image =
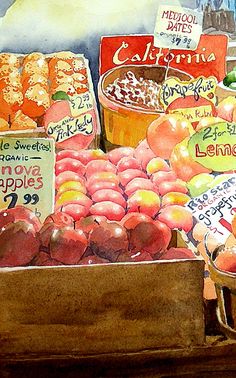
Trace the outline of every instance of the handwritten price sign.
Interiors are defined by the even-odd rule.
[[[195,50],[198,45],[202,31],[202,27],[203,13],[195,11],[180,6],[166,5],[160,5],[158,9],[154,34],[154,45],[160,47],[164,47],[172,49],[176,49]]]
[[[70,105],[72,117],[77,117],[91,110],[94,106],[92,94],[89,92],[85,92],[85,93],[75,96],[71,97],[70,101]]]
[[[185,205],[192,213],[196,220],[205,225],[209,228],[209,230],[219,242],[224,243],[231,232],[231,222],[236,211],[236,175],[223,175],[225,174],[216,177],[212,184],[212,188],[201,195],[192,199]]]
[[[42,221],[53,211],[54,197],[54,161],[55,157],[54,146],[54,142],[52,139],[38,138],[9,138],[0,138],[0,209],[12,208],[18,205],[23,205],[33,210]]]
[[[236,124],[224,122],[221,122],[216,124],[205,127],[201,130],[197,132],[191,137],[188,145],[188,149],[191,157],[197,162],[201,164],[205,167],[221,172],[232,170],[236,169]]]

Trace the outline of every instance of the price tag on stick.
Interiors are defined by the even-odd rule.
[[[14,207],[18,205],[22,205],[34,211],[42,222],[53,211],[54,197],[54,176],[55,152],[53,139],[39,138],[18,138],[0,137],[0,210]]]
[[[172,49],[185,50],[193,50],[197,49],[200,38],[202,31],[203,13],[195,10],[190,9],[175,5],[161,4],[158,9],[155,28],[154,33],[154,46]]]

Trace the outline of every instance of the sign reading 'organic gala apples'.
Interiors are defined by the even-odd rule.
[[[219,242],[224,243],[231,232],[231,222],[236,211],[236,179],[235,175],[220,175],[215,178],[210,186],[211,188],[207,191],[199,196],[192,199],[185,205],[196,219],[198,221],[208,227],[209,230]]]
[[[223,122],[205,127],[198,132],[195,133],[190,139],[188,144],[188,148],[190,155],[195,161],[199,163],[205,167],[214,171],[222,172],[236,169],[236,124],[232,123]]]
[[[23,205],[33,210],[42,222],[53,210],[54,188],[54,175],[55,153],[54,142],[52,139],[38,138],[14,138],[0,137],[0,209],[12,208],[18,205]]]
[[[202,31],[202,27],[203,13],[179,6],[161,4],[158,9],[155,28],[154,35],[154,45],[160,47],[167,47],[171,49],[181,49],[194,50],[197,48]]]

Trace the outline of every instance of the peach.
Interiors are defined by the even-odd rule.
[[[72,171],[64,171],[57,175],[55,181],[55,185],[56,189],[57,189],[66,182],[71,181],[76,181],[81,183],[81,185],[85,184],[85,179],[80,175]]]
[[[157,172],[162,171],[169,171],[170,169],[170,167],[165,160],[159,157],[154,157],[156,158],[151,159],[147,165],[146,168],[147,173],[150,175]]]
[[[111,162],[115,165],[117,165],[120,160],[124,157],[130,156],[133,157],[134,153],[134,149],[131,147],[120,147],[112,150],[108,153],[108,157]]]
[[[147,140],[150,147],[155,154],[155,155],[160,157],[164,159],[169,159],[173,149],[175,146],[187,137],[188,137],[193,133],[193,129],[191,123],[185,118],[184,118],[179,114],[168,114],[160,117],[156,120],[152,122],[148,128],[147,133]]]
[[[162,206],[163,207],[169,205],[177,205],[184,206],[187,202],[191,200],[191,197],[183,193],[179,192],[167,192],[162,198],[162,202],[161,200]]]
[[[158,193],[158,191],[156,185],[153,183],[147,178],[135,178],[129,182],[126,186],[125,190],[125,194],[129,197],[137,190],[141,190],[139,189],[146,190],[150,190]]]
[[[109,201],[113,202],[121,206],[125,209],[126,207],[126,202],[122,194],[114,190],[110,189],[103,189],[95,192],[92,196],[92,198],[93,202],[98,203],[98,202]]]
[[[116,168],[113,164],[108,161],[102,160],[92,160],[94,161],[90,161],[86,166],[85,170],[85,174],[88,180],[93,174],[94,174],[98,172],[111,172],[115,174],[116,172]]]
[[[86,188],[84,184],[83,184],[79,181],[67,181],[60,185],[57,192],[57,197],[61,195],[64,192],[70,190],[75,190],[83,193],[86,194]]]
[[[92,204],[92,200],[85,195],[84,193],[74,190],[69,190],[64,192],[63,192],[58,198],[56,202],[56,208],[69,203],[77,203],[86,207],[87,208],[89,208]]]
[[[177,177],[175,173],[176,172],[170,171],[159,171],[151,175],[151,180],[157,187],[163,182],[170,181],[174,181],[178,178]]]
[[[157,217],[158,220],[164,223],[172,229],[181,229],[185,231],[186,232],[188,232],[192,229],[193,225],[193,218],[191,212],[189,211],[185,208],[181,206],[177,205],[168,205],[161,209]]]
[[[160,208],[160,198],[158,194],[153,191],[149,190],[137,190],[128,200],[127,202],[128,212],[140,212],[148,215],[152,217],[155,217]]]
[[[125,215],[125,211],[123,207],[111,201],[103,201],[96,203],[90,207],[90,214],[93,215],[105,216],[108,220],[113,221],[120,221],[123,217]]]
[[[117,171],[120,172],[124,171],[128,169],[137,169],[142,170],[140,162],[138,162],[138,160],[133,157],[130,156],[126,157],[128,156],[121,158],[117,166]]]
[[[65,158],[61,160],[57,162],[56,161],[55,170],[56,175],[57,175],[65,171],[72,171],[82,176],[83,176],[85,172],[85,168],[83,164],[79,161],[77,159],[69,158]]]
[[[194,161],[191,157],[188,150],[188,144],[189,138],[186,138],[185,140],[175,146],[170,157],[170,164],[173,170],[177,176],[178,177],[184,181],[189,181],[192,177],[197,175],[201,173],[211,173],[211,170],[208,169],[204,167],[200,164]]]
[[[229,122],[232,122],[236,120],[236,116],[235,118],[234,112],[236,105],[236,97],[232,96],[228,96],[230,97],[225,98],[221,101],[219,103],[217,107],[217,116]]]
[[[61,206],[60,211],[67,214],[68,215],[74,219],[74,221],[77,221],[83,217],[85,217],[88,215],[89,211],[88,206],[82,205],[78,203],[75,203],[71,202],[73,203],[68,203]]]
[[[173,192],[186,193],[184,194],[188,193],[188,190],[185,182],[179,179],[175,180],[177,181],[168,181],[160,183],[158,188],[159,192],[160,195],[163,196],[169,192]]]
[[[118,176],[120,180],[121,185],[124,187],[132,180],[135,178],[147,178],[147,175],[142,171],[138,169],[128,169],[124,171],[119,173]]]

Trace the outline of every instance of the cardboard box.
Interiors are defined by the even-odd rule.
[[[1,299],[0,314],[0,350],[1,354],[36,353],[54,354],[75,353],[81,355],[111,352],[125,352],[138,351],[146,349],[200,345],[204,343],[203,285],[204,267],[204,262],[200,256],[195,259],[147,262],[137,263],[117,263],[104,265],[82,266],[50,267],[0,268],[0,295]]]

